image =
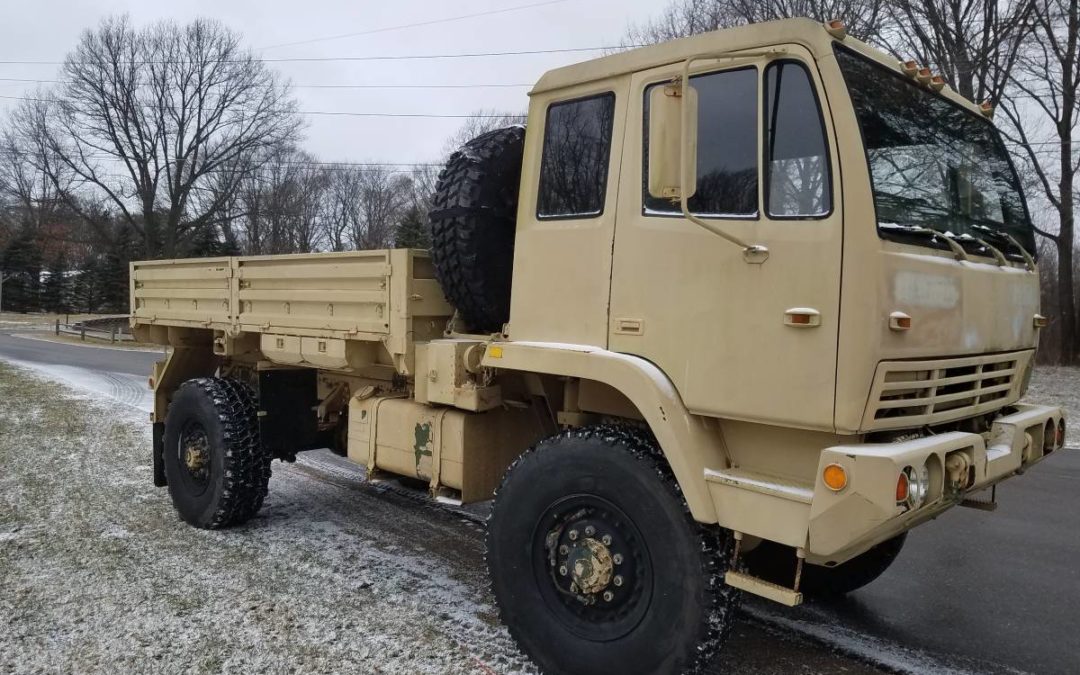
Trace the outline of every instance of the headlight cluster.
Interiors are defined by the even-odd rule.
[[[896,489],[896,498],[897,504],[911,510],[921,507],[926,501],[929,491],[929,470],[925,464],[917,469],[910,466],[905,467],[899,474]]]

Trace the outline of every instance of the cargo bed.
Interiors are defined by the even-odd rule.
[[[220,340],[234,340],[246,335],[259,335],[264,354],[276,362],[349,370],[363,363],[384,363],[405,374],[412,370],[413,342],[440,337],[452,312],[439,287],[427,251],[412,249],[377,250],[331,253],[143,261],[131,263],[131,320],[134,331],[146,334],[164,331],[171,327],[214,331]],[[372,350],[370,345],[348,346],[352,343],[379,343],[385,348]]]

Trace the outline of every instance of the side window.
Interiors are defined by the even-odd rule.
[[[697,191],[688,201],[689,211],[704,217],[737,217],[756,216],[758,212],[758,161],[757,130],[758,72],[754,67],[692,76],[691,81],[698,93]],[[678,213],[681,209],[678,204],[666,199],[651,197],[648,192],[648,105],[651,88],[666,83],[658,83],[647,88],[645,94],[643,197],[646,214]]]
[[[825,135],[821,113],[809,74],[802,64],[790,61],[771,63],[765,71],[765,132],[767,211],[771,217],[813,217],[827,215],[831,210],[831,188]]]
[[[609,93],[555,104],[548,107],[540,173],[537,215],[541,218],[592,217],[600,215],[604,209],[615,101],[614,94]]]

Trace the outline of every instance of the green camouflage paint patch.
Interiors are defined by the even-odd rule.
[[[423,456],[432,457],[431,436],[431,424],[429,423],[417,423],[414,430],[415,441],[414,446],[415,459],[417,474],[420,474],[420,463]]]

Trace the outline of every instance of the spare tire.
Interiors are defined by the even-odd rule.
[[[448,300],[454,305],[470,329],[481,332],[498,332],[509,317],[516,214],[525,130],[523,126],[513,126],[488,132],[470,141],[451,156],[438,179],[432,210],[429,214],[432,237],[431,253],[436,275]]]

